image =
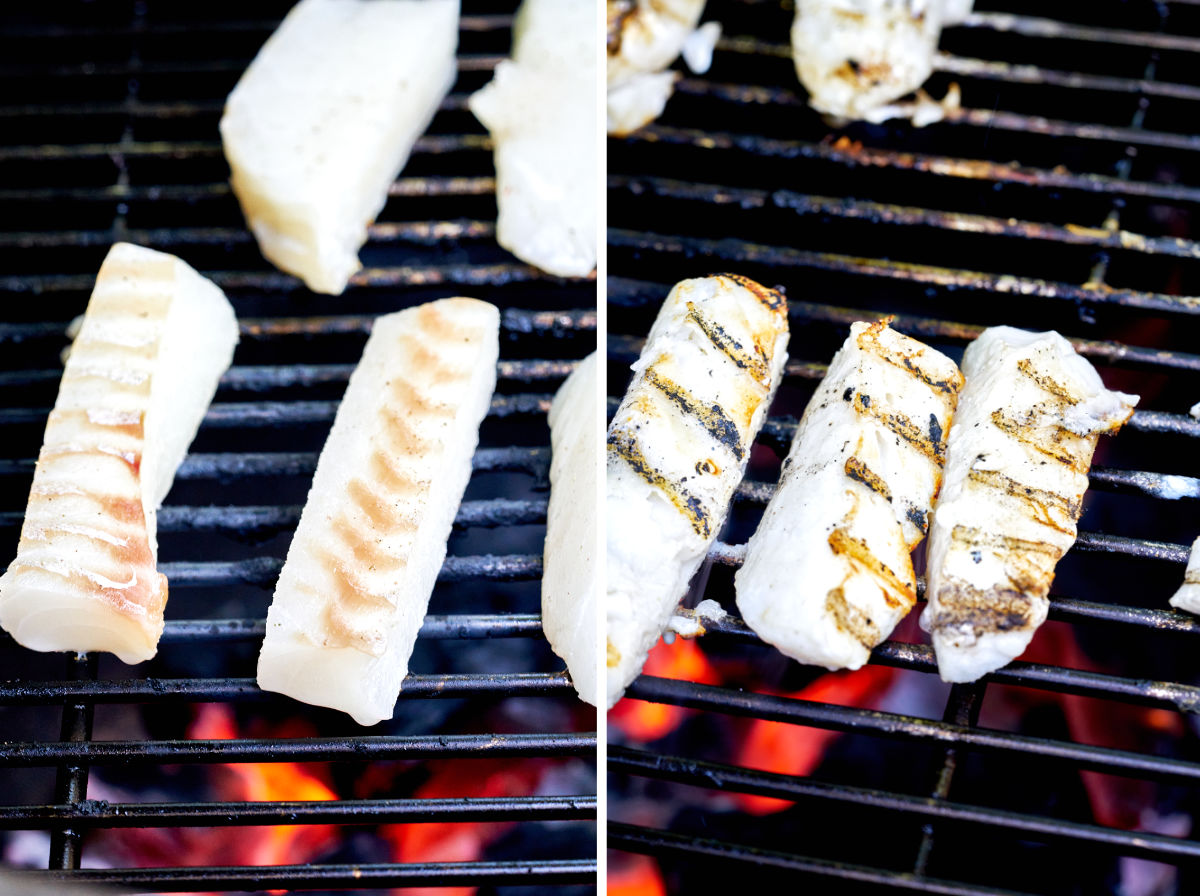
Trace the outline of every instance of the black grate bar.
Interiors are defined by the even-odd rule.
[[[746,717],[937,744],[954,744],[961,747],[993,752],[1013,752],[1112,774],[1148,779],[1194,783],[1200,780],[1200,764],[1174,759],[1076,743],[1039,738],[988,729],[973,728],[892,713],[859,709],[728,689],[643,675],[630,687],[628,695],[639,699]]]
[[[945,822],[974,824],[1049,841],[1065,840],[1074,843],[1086,843],[1117,850],[1120,854],[1160,861],[1200,861],[1200,842],[1027,814],[845,785],[675,756],[661,755],[612,744],[608,752],[610,769],[642,777],[728,792],[752,794],[795,802],[801,799],[814,799],[845,803]]]
[[[1028,37],[1075,40],[1091,43],[1104,43],[1126,45],[1135,47],[1196,53],[1200,52],[1200,38],[1139,30],[1106,28],[1042,18],[994,12],[974,12],[961,24],[965,27],[982,28],[1003,33],[1013,33]]]
[[[71,869],[79,867],[82,855],[82,832],[74,826],[65,826],[53,831],[50,838],[49,867],[57,869]],[[94,713],[93,705],[85,700],[72,700],[63,707],[60,740],[79,743],[91,740]],[[89,771],[87,763],[69,763],[58,766],[55,784],[55,798],[59,803],[77,804],[86,799]],[[85,683],[95,678],[98,665],[96,657],[77,653],[67,657],[68,673],[73,681]]]
[[[275,699],[278,695],[261,690],[253,678],[196,678],[174,679],[145,678],[141,679],[110,679],[54,682],[20,681],[0,682],[0,705],[38,705],[65,701],[88,701],[102,703],[224,702],[266,699]],[[484,673],[431,675],[409,674],[402,683],[401,698],[426,698],[476,696],[554,696],[573,692],[573,687],[564,671],[551,673]]]
[[[790,210],[801,216],[815,215],[906,226],[923,226],[948,231],[1027,239],[1195,259],[1200,258],[1200,242],[1181,238],[1148,236],[1127,231],[1088,227],[1066,226],[973,214],[888,204],[843,197],[833,198],[781,190],[773,191],[693,183],[662,178],[610,176],[607,183],[610,190],[624,190],[639,196],[651,195],[655,198],[703,202],[718,205],[734,205],[740,208],[777,208]]]
[[[299,364],[287,365],[233,366],[220,379],[220,389],[232,391],[259,392],[279,388],[346,383],[355,368],[353,364]],[[497,377],[502,380],[525,383],[565,379],[579,363],[573,360],[541,359],[515,359],[497,361]],[[21,370],[0,373],[0,388],[20,387],[59,382],[63,372],[61,368],[45,370]]]
[[[1078,285],[1003,274],[947,268],[925,264],[858,257],[752,243],[729,239],[715,240],[696,237],[665,235],[613,228],[608,231],[608,244],[612,247],[646,253],[650,252],[779,268],[813,269],[956,290],[983,291],[991,294],[1031,296],[1062,301],[1117,305],[1126,308],[1175,314],[1200,314],[1200,298],[1178,296],[1107,287],[1102,285]]]
[[[1155,96],[1188,101],[1200,101],[1200,88],[1195,85],[1163,82],[1144,78],[1127,78],[1042,68],[1038,66],[955,56],[939,52],[935,57],[935,70],[951,74],[988,80],[1138,95]]]
[[[691,862],[698,858],[749,863],[757,867],[812,874],[841,881],[885,886],[897,889],[941,896],[1025,896],[1014,891],[980,887],[920,876],[905,872],[880,869],[768,850],[744,844],[735,844],[609,821],[607,828],[609,846],[648,855],[681,857]]]
[[[723,151],[735,150],[759,156],[789,159],[818,159],[850,167],[875,167],[997,183],[1010,183],[1056,190],[1077,190],[1081,192],[1152,198],[1181,203],[1200,203],[1200,188],[1181,184],[1129,181],[1106,175],[1048,170],[986,160],[939,156],[921,153],[899,152],[856,144],[831,144],[649,125],[626,138],[631,141],[687,146],[700,149]]]
[[[596,749],[596,733],[563,733],[337,737],[329,738],[133,741],[52,742],[8,742],[0,756],[0,766],[13,767],[45,766],[65,762],[86,762],[92,765],[159,765],[165,763],[302,762],[328,761],[419,760],[451,758],[534,757],[588,757]]]
[[[102,186],[43,187],[14,190],[0,190],[0,201],[65,199],[75,201],[145,200],[181,200],[196,201],[232,195],[231,187],[225,182],[200,184],[133,185],[120,183]],[[495,180],[491,176],[401,176],[388,187],[388,195],[394,197],[419,196],[468,196],[491,195],[495,189]]]
[[[369,335],[377,316],[372,315],[324,316],[238,319],[240,335],[243,339],[258,340],[298,336],[307,337],[331,335]],[[596,310],[536,311],[509,308],[501,310],[501,331],[507,336],[531,335],[558,338],[571,333],[595,331],[596,327]],[[33,339],[64,339],[69,322],[41,322],[37,323],[0,323],[0,343],[23,342]],[[90,292],[95,277],[76,277]]]
[[[350,824],[507,821],[594,820],[598,802],[594,796],[535,796],[527,797],[427,799],[161,803],[113,803],[88,799],[75,804],[43,806],[0,806],[0,830],[24,830],[42,828],[131,828],[205,826],[217,827],[291,824]]]
[[[297,506],[168,506],[159,510],[157,528],[159,533],[196,532],[217,532],[231,534],[265,533],[293,528],[299,520],[302,508]],[[499,498],[462,502],[455,518],[455,526],[488,528],[545,523],[547,499],[518,500]],[[0,529],[21,527],[24,519],[22,512],[0,512]]]
[[[157,569],[168,578],[171,587],[208,587],[239,584],[274,585],[284,562],[281,558],[260,557],[238,561],[183,561],[160,563]],[[535,580],[540,577],[542,570],[542,555],[479,555],[446,557],[436,580],[441,583],[479,580],[503,582]]]
[[[224,402],[210,405],[203,419],[202,426],[217,428],[249,428],[332,422],[340,402],[334,401],[299,401]],[[488,416],[501,418],[529,414],[545,414],[549,409],[553,395],[520,393],[509,395],[499,394],[492,397]],[[44,422],[50,413],[49,408],[0,408],[0,426]]]
[[[210,453],[188,454],[176,474],[177,480],[224,480],[250,476],[290,476],[311,474],[315,469],[318,455],[314,453],[269,452],[265,453]],[[503,448],[482,448],[477,450],[473,458],[473,471],[478,472],[523,472],[541,479],[547,477],[550,451],[543,447],[512,446]],[[0,476],[31,476],[35,466],[34,460],[0,460]]]

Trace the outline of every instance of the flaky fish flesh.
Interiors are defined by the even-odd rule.
[[[1094,368],[1056,332],[1035,333],[1008,327],[990,327],[967,348],[962,367],[966,382],[949,436],[943,489],[935,507],[927,559],[927,604],[920,621],[931,634],[942,679],[952,682],[972,681],[1021,655],[1047,615],[1049,590],[1058,560],[1074,543],[1091,461],[1100,433],[1114,433],[1130,418],[1138,397],[1107,390]]]
[[[665,70],[679,56],[696,27],[704,8],[704,0],[607,0],[607,132],[616,135],[628,134],[658,118],[671,94],[678,74]]]
[[[598,135],[596,100],[596,0],[524,0],[515,20],[512,58],[498,63],[493,80],[469,99],[470,109],[492,134],[495,150],[498,243],[519,258],[557,276],[586,276],[595,266],[597,253]]]
[[[258,666],[258,685],[308,703],[342,710],[365,726],[391,717],[446,549],[451,527],[471,472],[471,461],[495,385],[500,314],[493,305],[472,299],[453,297],[378,318],[350,382],[317,465],[313,483],[274,594]]]
[[[791,34],[793,57],[799,79],[808,92],[812,108],[838,119],[880,121],[903,113],[892,102],[920,88],[932,72],[937,44],[943,27],[964,20],[971,10],[970,0],[798,0]],[[931,101],[913,106],[916,113],[928,117]]]
[[[265,257],[284,271],[298,276],[315,292],[340,294],[360,265],[357,254],[367,238],[367,227],[385,206],[389,189],[456,78],[459,0],[300,0],[259,52],[227,100],[220,128],[234,192]]]
[[[555,652],[566,661],[574,686],[582,699],[595,706],[599,706],[596,598],[599,570],[597,549],[598,515],[594,506],[600,479],[600,443],[601,421],[597,373],[597,357],[595,352],[583,360],[558,391],[549,411],[552,456],[542,583],[542,617],[545,634]]]
[[[941,484],[946,434],[951,428],[962,378],[955,364],[943,354],[878,322],[855,323],[806,409],[784,464],[779,486],[749,542],[744,563],[735,577],[736,600],[744,620],[760,637],[797,661],[833,669],[858,669],[916,603],[917,595],[911,552],[925,538],[932,502]]]
[[[1171,606],[1194,613],[1200,614],[1200,538],[1197,538],[1192,546],[1183,584],[1170,601]]]
[[[663,632],[724,521],[733,492],[743,476],[753,442],[765,420],[785,364],[788,335],[786,302],[782,294],[741,276],[719,275],[680,282],[665,300],[634,368],[634,378],[608,430],[606,488],[606,627],[607,704],[610,708],[640,671],[653,644]]]
[[[157,571],[156,514],[211,401],[222,373],[229,367],[238,338],[236,316],[221,290],[174,256],[120,242],[107,253],[64,369],[58,396],[46,426],[15,560],[0,581],[0,625],[24,646],[41,651],[109,651],[127,663],[138,663],[156,655],[167,597],[167,579]]]

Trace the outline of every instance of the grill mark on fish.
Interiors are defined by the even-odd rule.
[[[144,396],[150,394],[151,386],[151,375],[146,372],[107,367],[73,365],[65,371],[61,379],[63,383],[84,380],[98,380],[104,383],[106,388],[110,393],[115,392]]]
[[[1056,546],[1044,543],[998,533],[993,533],[974,527],[955,525],[951,533],[951,542],[958,546],[975,546],[993,548],[1005,552],[1057,556],[1061,553]]]
[[[848,602],[841,587],[836,587],[827,592],[824,609],[826,614],[831,617],[838,628],[870,650],[883,640],[883,634],[868,616]]]
[[[908,373],[934,391],[949,397],[951,411],[956,404],[958,394],[964,382],[961,372],[955,370],[952,379],[941,379],[924,369],[917,361],[924,352],[916,351],[911,355],[901,352],[893,352],[880,341],[879,334],[886,329],[891,317],[875,321],[859,334],[857,342],[860,349],[895,367]]]
[[[771,371],[766,357],[760,346],[756,346],[758,356],[753,355],[716,322],[704,317],[696,308],[693,302],[688,302],[686,306],[688,310],[687,318],[699,328],[716,348],[729,358],[735,365],[746,371],[761,385],[765,388],[769,387],[771,379]]]
[[[51,492],[34,489],[30,495],[26,513],[26,521],[40,519],[39,512],[43,509],[57,517],[62,512],[57,509],[66,501],[74,508],[85,502],[89,505],[85,510],[88,515],[97,512],[104,518],[120,526],[127,526],[133,529],[145,529],[145,512],[140,498],[130,498],[97,493],[81,489],[71,493]],[[119,526],[105,527],[96,526],[112,533]]]
[[[939,588],[937,595],[938,609],[930,623],[932,631],[971,629],[975,636],[1028,629],[1032,626],[1035,603],[1039,598],[1019,590],[1002,587],[980,589],[958,579],[950,579]]]
[[[831,532],[828,539],[829,546],[835,555],[845,556],[852,566],[865,572],[872,576],[880,586],[884,601],[890,607],[912,606],[916,601],[916,582],[908,583],[903,581],[885,564],[877,558],[866,542],[853,536],[844,528],[838,527]]]
[[[726,414],[720,405],[715,403],[707,404],[701,402],[683,387],[657,372],[656,365],[652,364],[643,371],[643,377],[646,382],[653,386],[680,408],[683,413],[697,420],[713,439],[730,450],[740,462],[744,456],[744,449],[741,443],[741,435],[736,425]]]
[[[372,480],[378,482],[383,492],[395,498],[410,498],[420,494],[427,484],[425,480],[420,479],[394,462],[393,456],[387,452],[377,449],[370,455],[368,462]]]
[[[730,280],[752,293],[759,302],[772,311],[776,312],[786,309],[786,300],[781,291],[765,287],[751,279],[737,274],[724,273],[717,276]]]
[[[1075,405],[1079,403],[1081,398],[1048,375],[1042,373],[1035,368],[1032,361],[1027,358],[1020,358],[1017,363],[1017,367],[1020,373],[1032,380],[1044,391],[1055,396],[1070,405]]]
[[[851,401],[851,405],[858,414],[875,419],[887,429],[940,466],[944,463],[945,447],[944,443],[934,443],[927,433],[917,426],[906,415],[884,411],[877,403],[867,400]],[[860,399],[868,397],[860,395]]]
[[[1079,502],[1070,500],[1066,496],[1047,490],[1034,488],[1023,484],[998,471],[971,469],[967,478],[985,487],[994,489],[1026,505],[1032,512],[1031,517],[1034,521],[1074,538],[1075,534],[1074,522],[1078,519],[1081,508]],[[1066,520],[1066,524],[1061,523],[1053,517],[1055,512]]]
[[[886,483],[859,458],[855,455],[851,455],[846,461],[844,469],[847,476],[851,479],[859,482],[891,503],[893,499],[891,492]]]
[[[381,545],[383,539],[372,532],[364,532],[345,514],[339,514],[332,523],[332,533],[339,543],[338,557],[344,558],[352,558],[356,568],[365,568],[375,572],[390,573],[406,565],[406,560],[386,550]]]
[[[114,587],[99,584],[78,567],[63,569],[31,562],[18,556],[9,569],[22,569],[52,575],[67,582],[78,592],[111,605],[124,614],[135,614],[139,616],[161,616],[167,600],[167,578],[152,568],[146,579],[136,575],[130,584]],[[103,576],[116,581],[115,577]]]
[[[1184,583],[1186,585],[1200,585],[1200,569],[1188,572],[1185,576]]]
[[[636,475],[648,484],[660,491],[691,524],[694,531],[701,537],[707,539],[711,534],[711,521],[709,512],[699,498],[691,494],[681,486],[669,480],[649,464],[635,436],[614,430],[607,435],[607,450],[609,455],[622,459]]]
[[[346,492],[351,502],[351,506],[358,510],[374,529],[391,533],[416,531],[417,525],[411,514],[407,514],[388,500],[391,495],[355,476],[347,485]]]
[[[1086,474],[1090,464],[1091,450],[1094,444],[1094,438],[1080,436],[1061,426],[1053,425],[1049,428],[1038,428],[1010,417],[1001,409],[996,409],[990,417],[994,425],[1017,441],[1050,458],[1079,474]]]
[[[607,30],[606,43],[608,56],[614,56],[619,55],[627,22],[636,10],[636,0],[608,0],[606,7]]]
[[[437,401],[410,382],[402,377],[398,376],[387,382],[387,386],[397,412],[413,416],[427,416],[433,418],[445,419],[455,416],[455,409],[449,404]]]
[[[136,475],[140,475],[141,454],[136,451],[123,449],[119,447],[110,445],[84,446],[66,444],[62,445],[46,445],[40,452],[38,461],[47,473],[53,470],[55,459],[67,457],[103,457],[121,461]]]
[[[621,654],[617,647],[613,644],[611,640],[606,639],[606,664],[607,668],[614,668],[619,665],[621,658]]]
[[[922,509],[908,503],[905,513],[906,518],[920,531],[922,537],[928,533],[928,511]]]

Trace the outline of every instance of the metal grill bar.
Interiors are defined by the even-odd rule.
[[[1070,840],[1117,850],[1120,854],[1160,861],[1182,860],[1192,862],[1200,860],[1200,842],[1008,811],[845,785],[675,756],[657,754],[612,744],[608,756],[611,769],[629,774],[709,789],[757,795],[796,802],[805,799],[846,803],[940,821],[978,825],[994,830],[1030,836],[1047,841]]]
[[[393,760],[424,760],[444,758],[505,758],[535,756],[564,757],[591,755],[596,745],[596,733],[571,733],[501,735],[497,734],[402,736],[371,736],[346,738],[199,740],[53,742],[8,742],[0,756],[0,767],[46,766],[66,762],[85,762],[91,765],[127,764],[143,766],[170,763],[291,762]]]
[[[159,34],[194,34],[198,32],[235,33],[244,32],[262,32],[265,38],[279,26],[278,19],[249,21],[228,20],[181,23],[156,22],[148,26],[140,19],[135,19],[132,25],[99,26],[83,25],[60,26],[10,25],[5,28],[6,35],[14,37],[122,37],[132,35]],[[481,32],[507,29],[511,27],[513,16],[505,14],[463,14],[459,20],[459,30],[467,32]]]
[[[902,890],[946,896],[1029,896],[1014,891],[968,885],[896,871],[890,871],[761,849],[747,844],[733,844],[693,837],[611,821],[608,825],[609,846],[650,855],[671,855],[683,857],[690,862],[698,858],[749,863],[757,867],[811,874],[843,881],[885,886]]]
[[[85,799],[73,804],[42,806],[0,806],[0,829],[11,830],[70,827],[84,829],[201,826],[243,826],[291,824],[356,824],[509,821],[593,820],[598,803],[594,796],[534,796],[495,798],[341,800],[313,802],[293,801],[158,803],[115,803]]]
[[[63,706],[60,740],[78,743],[87,742],[91,738],[94,713],[92,704],[84,699],[76,698]],[[52,831],[50,846],[50,863],[52,868],[63,869],[79,868],[81,859],[82,832],[74,825]],[[65,803],[77,803],[86,798],[89,768],[85,763],[72,763],[59,766],[55,783],[55,800]],[[74,683],[85,683],[96,676],[97,659],[83,654],[69,656],[67,663],[68,671]]]
[[[1170,758],[945,723],[892,713],[851,708],[769,695],[745,692],[643,675],[627,690],[627,695],[652,702],[670,704],[734,715],[921,742],[952,744],[980,751],[1018,753],[1112,774],[1162,781],[1185,783],[1200,781],[1200,764]]]
[[[23,872],[13,875],[13,880],[52,881],[75,884],[114,885],[170,892],[225,890],[301,889],[318,887],[354,889],[425,885],[430,886],[466,886],[507,885],[544,886],[554,884],[594,884],[597,866],[593,859],[506,861],[483,861],[463,863],[345,864],[133,869],[89,869],[67,872]]]

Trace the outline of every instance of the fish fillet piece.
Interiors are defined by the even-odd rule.
[[[942,28],[966,19],[972,4],[961,0],[797,0],[795,17],[791,33],[793,56],[798,76],[808,93],[810,105],[820,112],[842,119],[881,121],[894,116],[896,107],[888,107],[893,101],[918,89],[932,74],[934,56]]]
[[[580,698],[595,706],[599,704],[596,598],[599,572],[597,558],[598,518],[595,505],[600,476],[600,412],[597,375],[597,358],[595,352],[584,359],[559,390],[549,410],[552,455],[542,591],[543,629],[554,651],[565,660]]]
[[[167,579],[157,571],[156,513],[214,395],[221,374],[229,367],[239,335],[234,312],[221,290],[175,256],[119,242],[107,254],[65,366],[56,403],[49,417],[35,472],[16,557],[0,581],[0,625],[22,645],[38,651],[109,651],[126,663],[142,662],[156,654],[167,596]]]
[[[797,661],[833,669],[859,669],[917,601],[916,580],[910,552],[925,538],[932,502],[940,486],[947,438],[963,379],[955,364],[943,354],[878,322],[854,324],[806,409],[783,465],[780,483],[747,547],[745,562],[735,576],[736,600],[744,621],[763,639]]]
[[[653,644],[663,632],[722,525],[734,491],[743,476],[753,442],[765,420],[785,364],[788,333],[786,302],[782,294],[739,276],[725,274],[677,283],[663,304],[638,361],[633,366],[634,378],[608,429],[606,487],[606,630],[607,704],[610,708],[640,671]]]
[[[299,277],[314,291],[339,295],[361,265],[356,254],[367,238],[367,227],[384,207],[389,187],[404,166],[416,140],[425,131],[455,79],[459,0],[300,0],[261,49],[227,100],[220,128],[234,192],[264,256],[281,269]]]
[[[928,552],[927,604],[920,622],[931,633],[942,679],[952,682],[971,682],[1022,654],[1047,615],[1049,590],[1057,562],[1074,543],[1091,461],[1100,433],[1115,433],[1129,418],[1139,397],[1107,390],[1094,368],[1056,332],[1035,333],[1008,327],[986,329],[965,351],[962,367],[966,382],[949,436],[943,489],[935,507]]]
[[[1192,547],[1183,585],[1171,599],[1170,604],[1174,607],[1194,613],[1200,614],[1200,538],[1197,538]]]
[[[363,726],[390,718],[445,554],[452,523],[471,473],[471,461],[495,385],[500,313],[490,303],[453,297],[378,318],[352,377],[315,470],[313,483],[274,593],[258,667],[259,686],[311,704],[345,711]]]
[[[596,214],[598,185],[596,99],[596,0],[525,0],[516,16],[512,59],[498,63],[493,80],[469,99],[470,109],[492,134],[494,140],[498,206],[497,241],[522,260],[558,276],[585,276],[595,267],[597,252]]]
[[[678,57],[697,26],[704,7],[704,0],[607,0],[607,132],[616,136],[631,133],[659,116],[672,92],[677,73],[664,70]]]

